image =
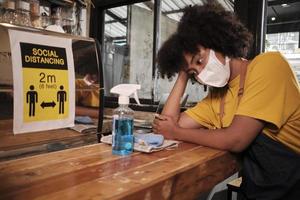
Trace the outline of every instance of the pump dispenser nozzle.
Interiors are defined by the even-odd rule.
[[[138,104],[139,105],[140,105],[139,98],[138,100],[137,90],[140,89],[141,89],[141,85],[137,84],[120,84],[114,87],[109,91],[112,93],[119,94],[118,104],[129,104],[129,98],[133,93],[135,99]]]

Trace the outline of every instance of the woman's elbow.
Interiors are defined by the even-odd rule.
[[[239,153],[245,150],[248,146],[249,145],[244,143],[246,142],[239,140],[233,140],[233,141],[230,145],[228,149],[228,151],[235,153]]]

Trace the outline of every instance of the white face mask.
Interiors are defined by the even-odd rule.
[[[206,65],[202,71],[196,76],[194,77],[201,83],[209,86],[218,87],[224,87],[228,82],[230,75],[230,70],[229,63],[230,59],[227,57],[225,57],[225,65],[224,65],[220,62],[216,56],[214,51],[210,50],[208,61]]]

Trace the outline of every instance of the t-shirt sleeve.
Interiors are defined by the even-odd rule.
[[[197,103],[197,105],[185,111],[186,114],[201,125],[205,127],[210,129],[214,127],[213,126],[210,119],[211,117],[212,110],[210,102],[211,101],[210,96],[209,94],[208,96],[201,101]]]
[[[293,80],[294,75],[287,61],[278,52],[273,54],[259,57],[249,65],[253,65],[248,71],[245,85],[245,89],[236,113],[238,115],[249,116],[273,124],[278,130],[288,119],[288,118],[295,109],[292,104],[297,105],[296,99],[292,97],[295,92],[295,86]]]

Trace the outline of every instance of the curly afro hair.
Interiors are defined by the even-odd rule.
[[[183,48],[182,43],[179,38],[177,34],[174,34],[170,36],[168,40],[166,40],[160,49],[157,56],[158,65],[160,74],[163,78],[166,76],[168,77],[166,78],[170,78],[175,75],[175,73],[180,71],[182,67],[187,65],[183,55]]]
[[[247,29],[237,18],[232,12],[226,10],[219,4],[215,1],[211,2],[203,5],[196,5],[185,8],[184,14],[180,21],[176,32],[163,44],[158,53],[158,65],[160,74],[164,79],[165,75],[169,78],[174,75],[182,69],[186,68],[187,64],[183,55],[184,53],[197,54],[199,45],[203,46],[203,47],[212,49],[232,58],[245,57],[249,50],[252,43],[252,35]]]

